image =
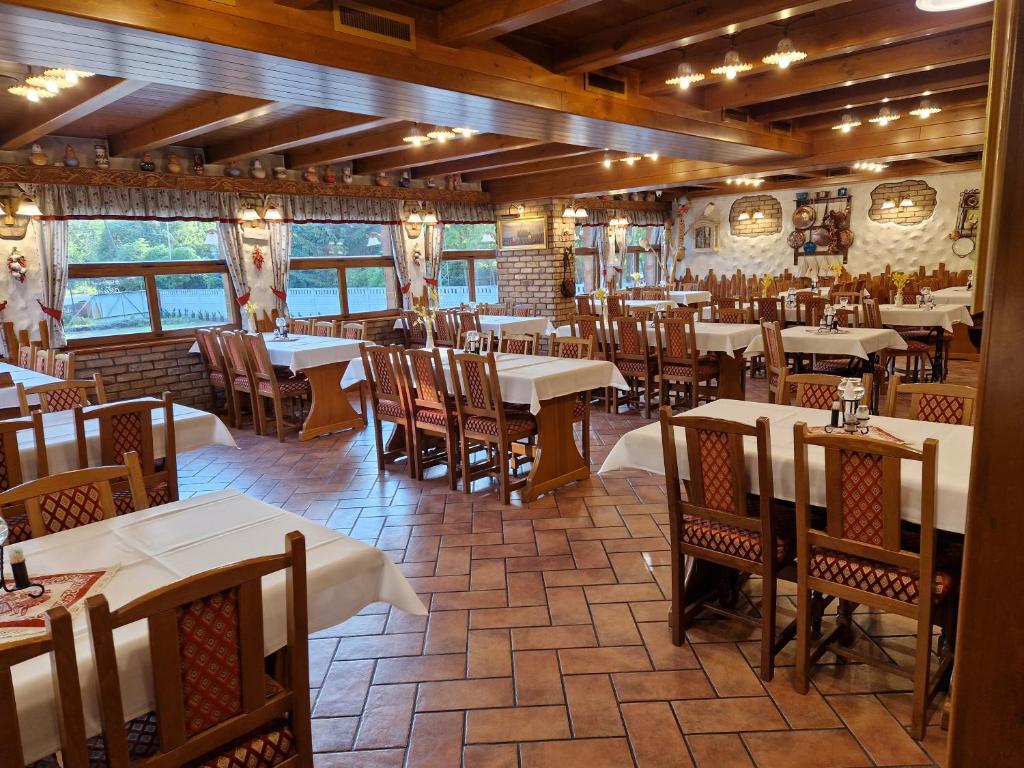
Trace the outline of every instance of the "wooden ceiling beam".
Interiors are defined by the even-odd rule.
[[[216,164],[268,154],[279,154],[300,146],[339,138],[357,133],[362,133],[386,127],[401,121],[391,118],[382,118],[346,113],[331,113],[286,120],[262,130],[207,146],[205,153],[207,162]]]
[[[19,114],[12,122],[0,129],[0,150],[13,150],[25,146],[48,134],[58,133],[64,126],[69,125],[145,87],[146,82],[99,76],[81,80],[75,88],[65,90],[52,98],[43,100],[36,104],[26,102]]]
[[[501,3],[490,0],[460,0],[439,12],[438,25],[439,41],[445,45],[460,46],[481,42],[591,6],[601,0],[507,0]]]
[[[782,20],[797,15],[825,9],[844,3],[849,0],[690,0],[675,7],[629,21],[609,20],[608,28],[565,46],[565,52],[553,62],[552,71],[562,74],[576,74],[617,65],[667,51],[683,48],[704,41]]]
[[[701,90],[705,109],[714,110],[742,106],[848,86],[958,64],[988,59],[991,43],[991,26],[982,27],[888,47],[883,50],[865,52],[795,67],[792,71],[782,72],[775,71],[730,82],[718,83]]]
[[[601,150],[593,151],[584,154],[568,157],[519,164],[484,170],[463,174],[463,181],[470,182],[482,182],[497,179],[510,178],[553,171],[562,171],[601,164],[606,157],[618,160],[625,156],[625,153]]]
[[[179,144],[195,137],[271,113],[282,106],[282,104],[265,100],[233,95],[218,95],[186,107],[174,110],[143,124],[110,137],[109,142],[111,156],[129,156],[164,146]]]
[[[807,64],[823,59],[891,45],[986,24],[991,22],[991,6],[985,4],[953,12],[933,13],[920,11],[905,0],[893,0],[889,3],[837,17],[833,13],[811,16],[793,25],[789,34],[799,48],[808,54],[806,59],[792,68],[795,78]],[[751,72],[739,75],[740,79],[765,73],[767,66],[760,63],[763,57],[775,51],[782,30],[767,27],[758,39],[752,40],[753,32],[742,37],[742,54],[756,66]],[[679,91],[677,87],[664,82],[676,74],[676,64],[664,64],[642,70],[640,74],[640,93],[655,96]],[[729,44],[723,40],[710,47],[702,45],[700,51],[687,51],[687,59],[696,71],[706,73],[720,62]],[[712,77],[702,83],[702,88],[717,81]],[[836,9],[840,15],[847,9]]]
[[[323,0],[273,0],[273,4],[296,9],[309,9],[321,4],[322,4]]]
[[[498,135],[485,134],[451,140],[441,143],[436,141],[424,146],[409,148],[365,158],[355,163],[354,172],[358,174],[370,174],[424,166],[444,161],[475,157],[505,150],[533,147],[539,144],[538,140]]]
[[[811,115],[880,103],[884,98],[895,99],[921,97],[979,87],[988,87],[988,61],[977,61],[957,66],[885,79],[838,89],[830,93],[817,93],[769,102],[754,107],[751,111],[753,118],[766,122],[777,120],[791,120]]]
[[[545,160],[569,157],[594,152],[593,148],[573,145],[555,143],[495,152],[473,157],[446,161],[419,167],[413,170],[413,178],[427,178],[456,173],[464,174],[469,172],[486,170]]]
[[[402,139],[410,133],[412,123],[404,122],[383,130],[368,132],[320,143],[302,146],[286,153],[286,166],[292,169],[301,169],[326,164],[350,162],[357,159],[401,149],[408,146]]]
[[[953,92],[928,99],[943,110],[957,110],[987,104],[987,87],[977,87],[969,90]],[[797,126],[801,131],[814,132],[830,129],[841,120],[842,114],[847,110],[843,109],[799,119]],[[886,106],[893,112],[900,115],[900,120],[896,122],[896,127],[905,127],[909,124],[916,124],[921,119],[909,114],[909,110],[915,109],[920,103],[921,99],[916,97],[909,99],[891,99],[878,107]],[[852,112],[863,122],[862,128],[873,130],[875,125],[868,123],[869,118],[874,117],[877,113],[874,107],[870,109]]]

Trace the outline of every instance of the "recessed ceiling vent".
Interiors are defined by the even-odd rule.
[[[602,93],[620,98],[625,98],[627,91],[626,79],[611,74],[599,72],[587,72],[585,75],[584,84],[585,90]]]
[[[970,152],[952,155],[944,155],[934,158],[948,164],[954,164],[974,162],[979,162],[982,158],[982,152]]]
[[[769,124],[769,129],[771,133],[791,136],[793,132],[793,125],[791,121],[771,121]]]
[[[343,33],[414,49],[416,45],[415,30],[415,22],[413,18],[349,0],[334,0],[334,29]]]
[[[740,108],[727,108],[722,110],[722,119],[728,121],[747,123],[751,118],[748,110]]]

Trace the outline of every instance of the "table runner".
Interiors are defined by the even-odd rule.
[[[923,309],[914,304],[899,306],[891,304],[884,304],[879,307],[883,325],[907,327],[941,327],[947,331],[952,332],[954,324],[960,323],[969,326],[973,326],[973,320],[965,305],[955,304],[939,304],[930,309]]]
[[[371,603],[383,601],[416,615],[426,615],[425,608],[399,570],[383,551],[236,491],[220,491],[49,535],[22,544],[30,574],[67,570],[69,561],[83,571],[120,563],[120,569],[102,591],[114,609],[150,591],[207,570],[241,560],[283,552],[285,534],[299,530],[306,539],[309,622],[310,633],[340,624]],[[49,660],[44,657],[16,666],[12,672],[26,759],[31,761],[52,753],[59,747]],[[152,690],[147,632],[144,623],[132,624],[115,633],[127,719],[151,711],[155,703]],[[286,645],[284,573],[263,578],[265,652],[269,654]],[[74,620],[88,736],[101,732],[93,659],[84,614]]]
[[[874,353],[886,349],[907,349],[907,343],[897,332],[891,329],[857,328],[846,328],[844,333],[837,334],[825,333],[820,334],[806,326],[792,326],[782,331],[784,349],[788,353],[837,355],[867,359]],[[763,340],[759,334],[746,349],[745,356],[750,357],[763,354]]]
[[[5,362],[0,362],[0,372],[10,373],[15,384],[21,383],[27,388],[44,384],[60,382],[61,379],[24,368]],[[16,387],[2,387],[0,391],[0,409],[18,408],[19,404],[17,396]],[[38,396],[33,395],[28,398],[30,405],[38,405]]]
[[[64,606],[74,618],[83,610],[86,598],[103,590],[117,570],[116,566],[110,568],[83,572],[50,574],[32,576],[32,581],[43,586],[46,590],[40,597],[32,597],[38,590],[33,587],[8,593],[0,593],[0,641],[5,642],[25,638],[45,631],[45,613],[54,607]],[[13,584],[13,578],[7,573],[8,584]]]
[[[919,449],[926,438],[938,439],[937,464],[936,524],[939,529],[962,534],[965,529],[973,433],[973,427],[872,416],[869,424],[891,434]],[[829,411],[754,402],[722,399],[686,412],[688,416],[728,419],[753,426],[760,415],[769,418],[775,498],[795,502],[793,425],[800,420],[813,427],[825,425],[831,416]],[[657,474],[664,474],[660,424],[653,423],[627,433],[618,440],[598,474],[629,469],[645,470]],[[907,521],[920,522],[921,467],[905,461],[903,473],[902,518]],[[811,447],[808,452],[810,472],[811,503],[820,506],[825,504],[824,454],[820,448]],[[755,438],[744,438],[745,457],[752,493],[758,493]],[[689,478],[684,429],[675,429],[680,478]]]

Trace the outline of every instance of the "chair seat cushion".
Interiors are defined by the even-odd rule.
[[[376,415],[379,417],[405,421],[406,417],[405,409],[401,404],[395,401],[385,400],[380,400],[376,407]]]
[[[851,366],[851,362],[849,358],[827,358],[816,360],[813,367],[813,373],[837,374],[848,372]]]
[[[689,365],[679,364],[665,364],[661,370],[661,376],[693,379],[693,367]],[[701,359],[698,363],[696,378],[701,381],[717,377],[719,372],[717,363],[712,364]]]
[[[150,507],[170,503],[172,498],[168,482],[161,482],[146,488]],[[123,489],[112,492],[115,509],[117,515],[127,514],[135,511],[130,489]]]
[[[209,379],[210,383],[221,388],[225,386],[226,378],[223,372],[219,370],[213,370],[209,372]]]
[[[536,432],[536,422],[532,414],[521,412],[506,412],[505,424],[507,437],[526,435]],[[497,419],[477,416],[468,416],[465,421],[464,428],[465,432],[470,433],[482,434],[497,437],[498,433]]]
[[[449,417],[453,422],[457,421],[457,413],[453,411],[448,414],[443,410],[439,409],[421,407],[416,409],[415,414],[415,421],[419,424],[423,424],[441,428],[443,429],[447,427]]]
[[[684,514],[683,543],[760,563],[762,556],[762,538],[759,532],[751,531],[726,524],[716,520],[692,516]],[[785,558],[789,548],[787,540],[776,536],[776,559],[781,563]]]
[[[301,397],[310,395],[310,388],[309,381],[304,378],[289,378],[278,380],[278,388],[282,397]],[[264,380],[258,381],[258,391],[260,395],[273,396],[273,390],[271,382]]]
[[[251,390],[249,379],[246,375],[236,375],[233,379],[232,385],[233,389],[245,392],[250,392]]]
[[[620,372],[625,376],[633,376],[644,377],[648,375],[649,369],[648,365],[643,360],[618,360],[616,364]]]
[[[857,557],[822,548],[813,548],[809,564],[809,576],[911,604],[917,604],[919,597],[919,579],[907,570],[876,561]],[[935,602],[943,600],[953,590],[954,578],[942,571],[935,571],[933,594]]]
[[[32,538],[31,527],[26,513],[6,515],[4,518],[8,526],[8,537],[5,544],[13,544],[26,541]]]

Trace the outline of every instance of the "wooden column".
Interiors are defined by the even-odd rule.
[[[1022,765],[1024,757],[1024,593],[1020,590],[1024,519],[1024,402],[1021,384],[1024,379],[1024,347],[1020,330],[1024,324],[1024,269],[1018,254],[1024,237],[1024,59],[1024,21],[1019,0],[995,0],[987,141],[984,158],[983,201],[978,271],[983,277],[985,320],[980,373],[981,391],[976,419],[960,616],[953,690],[953,703],[948,765],[952,768]]]

